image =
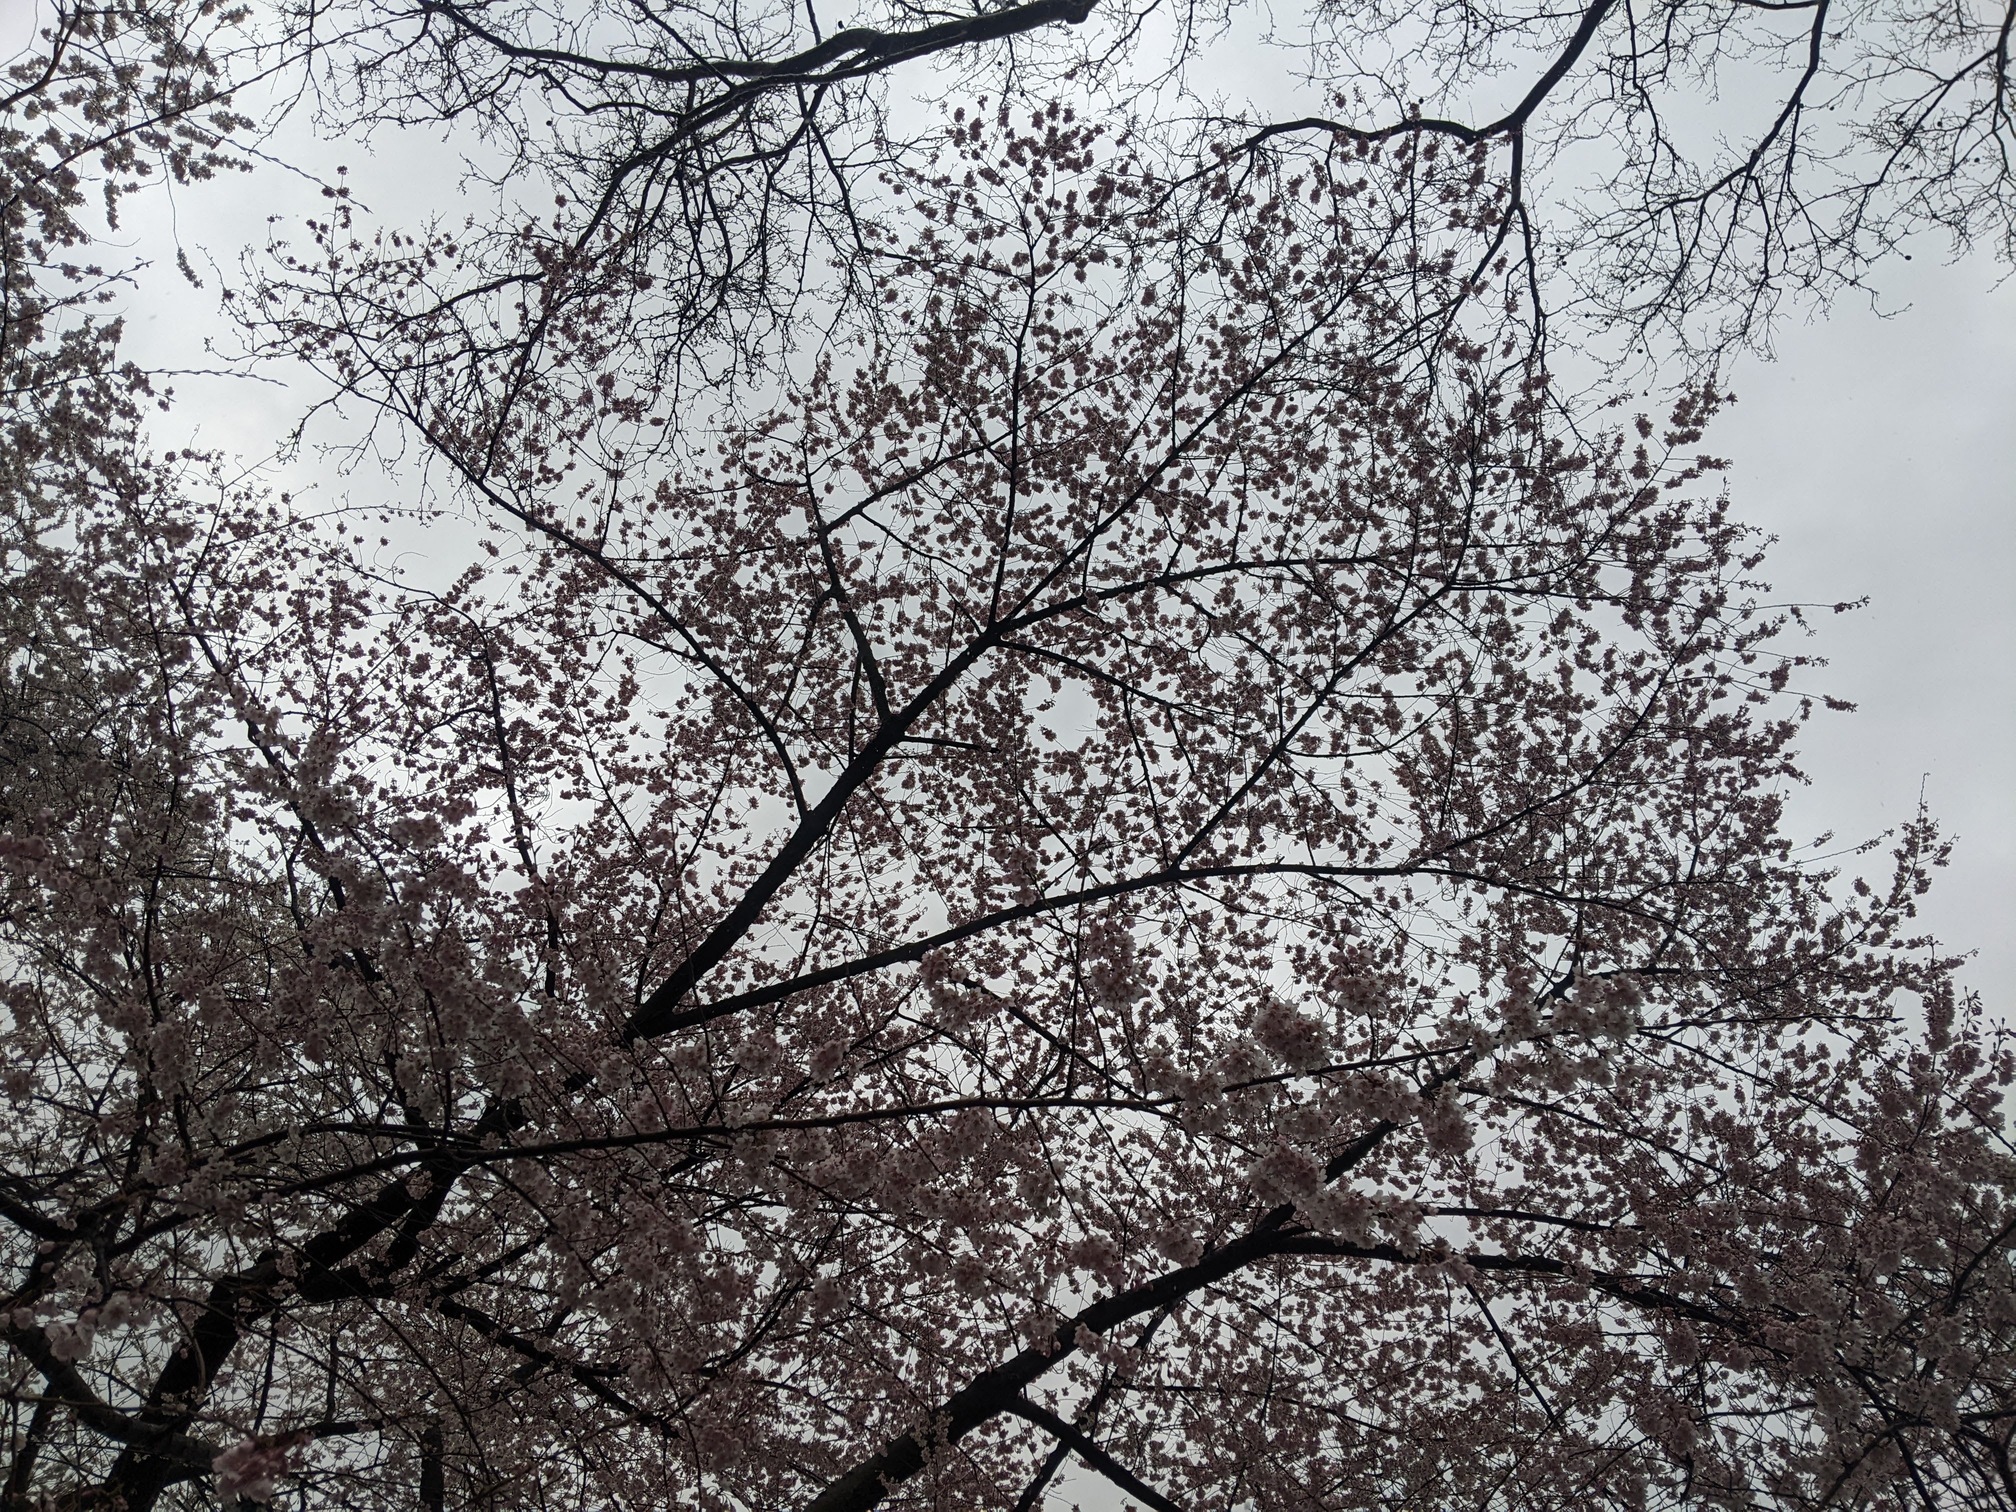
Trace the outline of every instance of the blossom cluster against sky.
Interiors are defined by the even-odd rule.
[[[1726,478],[1738,515],[1779,537],[1766,570],[1784,600],[1821,605],[1867,598],[1867,606],[1845,615],[1817,614],[1809,650],[1831,660],[1805,686],[1858,704],[1854,715],[1820,714],[1803,742],[1813,783],[1793,799],[1794,832],[1806,839],[1830,830],[1840,844],[1868,838],[1908,818],[1921,798],[1959,847],[1923,917],[1944,944],[1976,955],[1962,978],[2007,1017],[2016,995],[2016,671],[2016,282],[1984,257],[1951,262],[1929,243],[1881,270],[1874,298],[1852,292],[1810,320],[1787,320],[1773,360],[1745,359],[1731,376],[1740,402],[1717,419],[1706,444],[1733,464]],[[231,344],[215,296],[236,270],[241,246],[264,239],[271,215],[312,214],[321,205],[315,184],[345,158],[357,163],[352,181],[386,219],[438,210],[455,169],[445,147],[438,163],[398,150],[312,141],[291,120],[262,172],[131,206],[123,245],[147,267],[128,297],[129,349],[142,361],[170,368],[214,368],[204,343]],[[266,382],[187,374],[163,444],[207,444],[259,461],[312,395]],[[1210,55],[1229,95],[1307,93],[1268,72],[1265,51],[1234,36]],[[46,5],[37,0],[0,0],[0,59],[26,46]],[[207,280],[192,290],[171,265],[178,243]],[[324,489],[347,486],[325,469],[310,467]]]

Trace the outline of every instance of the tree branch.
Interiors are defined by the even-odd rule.
[[[1183,1512],[1179,1505],[1142,1481],[1080,1430],[1022,1395],[1007,1403],[1007,1411],[1028,1421],[1049,1433],[1086,1463],[1118,1487],[1160,1512]]]

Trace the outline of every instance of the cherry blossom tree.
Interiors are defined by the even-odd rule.
[[[1268,10],[1221,0],[1167,7],[1150,0],[1044,0],[947,6],[888,0],[832,5],[691,0],[342,0],[275,15],[276,47],[306,57],[328,133],[459,131],[472,181],[525,205],[563,204],[528,240],[517,223],[482,224],[465,237],[467,282],[437,291],[441,318],[479,290],[540,285],[549,262],[615,236],[660,290],[633,318],[650,321],[661,364],[702,387],[731,360],[759,366],[805,322],[807,297],[873,297],[867,229],[887,212],[878,176],[892,158],[918,172],[930,144],[907,126],[906,99],[1010,91],[1029,102],[1065,94],[1097,114],[1172,138],[1185,158],[1203,143],[1258,163],[1328,156],[1377,140],[1485,147],[1484,170],[1505,191],[1472,228],[1470,256],[1516,263],[1530,296],[1583,352],[1598,334],[1637,357],[1671,358],[1676,343],[1705,372],[1738,347],[1767,341],[1775,313],[1880,281],[1884,261],[1941,244],[2016,256],[2016,144],[2009,0],[1941,6],[1918,0],[1592,0],[1556,7],[1487,0],[1457,6],[1319,1]],[[1228,57],[1239,74],[1300,86],[1225,99]]]
[[[1507,203],[1486,154],[1409,136],[1285,170],[1211,154],[1180,197],[1153,151],[1048,107],[958,114],[927,168],[890,167],[891,216],[861,226],[880,272],[874,310],[846,316],[786,388],[720,395],[718,416],[659,386],[631,313],[652,290],[623,239],[585,243],[526,285],[441,304],[432,284],[482,260],[449,237],[376,233],[342,200],[245,311],[426,455],[432,490],[387,505],[310,508],[201,455],[148,456],[136,419],[46,492],[14,488],[8,552],[0,1236],[9,1499],[18,1506],[796,1507],[1037,1506],[1068,1459],[1151,1507],[2009,1506],[2016,1413],[2016,1179],[2000,1100],[2016,1061],[1909,923],[1941,843],[1915,822],[1875,883],[1797,850],[1780,826],[1809,677],[1700,446],[1716,394],[1598,430],[1557,404],[1517,302],[1484,297],[1465,239]]]

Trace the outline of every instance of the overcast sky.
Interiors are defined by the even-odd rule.
[[[1948,266],[1923,253],[1884,272],[1887,318],[1862,301],[1845,300],[1826,318],[1784,330],[1775,363],[1752,362],[1735,375],[1739,403],[1710,431],[1709,448],[1733,462],[1728,478],[1737,513],[1779,536],[1768,571],[1786,597],[1823,602],[1869,597],[1866,610],[1816,621],[1815,647],[1832,661],[1812,684],[1860,705],[1854,715],[1819,714],[1804,743],[1814,783],[1794,801],[1799,829],[1863,837],[1908,819],[1921,795],[1959,847],[1924,910],[1928,925],[1955,948],[1979,951],[1965,976],[2006,1017],[2016,1002],[2016,726],[2016,282],[1993,289],[1998,270],[1984,259]]]
[[[1856,714],[1820,714],[1804,742],[1813,782],[1793,802],[1800,839],[1831,829],[1844,841],[1869,837],[1909,817],[1921,795],[1959,847],[1925,911],[1926,924],[1954,948],[1978,953],[1965,975],[2005,1015],[2016,997],[2016,543],[2016,281],[1994,288],[2000,270],[1983,258],[1950,265],[1929,245],[1881,270],[1882,314],[1863,297],[1846,297],[1824,316],[1782,328],[1775,361],[1748,360],[1734,374],[1739,403],[1716,422],[1707,444],[1734,464],[1726,478],[1739,515],[1780,537],[1767,570],[1784,597],[1823,604],[1867,596],[1870,606],[1851,615],[1818,617],[1812,648],[1832,661],[1810,685],[1859,704]],[[136,356],[166,365],[201,365],[191,339],[226,329],[213,315],[218,279],[192,291],[168,267],[160,249],[177,235],[202,265],[206,251],[231,275],[240,245],[262,236],[270,209],[316,205],[311,186],[271,169],[155,202],[153,227],[135,227],[134,253],[158,259],[131,307]],[[182,380],[184,399],[163,445],[193,438],[258,455],[305,397],[265,385]],[[391,220],[441,204],[445,162],[411,174],[351,146],[293,141],[279,154],[327,173],[347,158],[364,197]],[[1232,94],[1259,92],[1264,62],[1235,38],[1212,58]],[[29,37],[36,0],[0,0],[0,57]],[[1275,80],[1274,103],[1302,93]],[[411,163],[412,143],[392,156]]]
[[[1878,301],[1851,293],[1822,316],[1788,319],[1778,332],[1774,360],[1744,360],[1731,375],[1739,403],[1716,419],[1703,446],[1734,464],[1726,477],[1737,515],[1780,538],[1765,571],[1785,599],[1827,604],[1868,597],[1865,610],[1816,620],[1810,650],[1831,660],[1807,685],[1857,703],[1856,714],[1819,714],[1803,743],[1812,784],[1797,794],[1791,811],[1797,838],[1867,839],[1911,817],[1921,796],[1958,849],[1923,910],[1925,927],[1956,950],[1977,952],[1963,976],[2002,1015],[2016,1020],[2016,543],[2016,282],[1986,256],[1953,263],[1942,246],[1924,239],[1877,272]],[[1321,94],[1280,76],[1278,57],[1235,36],[1211,54],[1216,77],[1229,94],[1265,101],[1278,116],[1323,108]],[[1717,98],[1688,113],[1702,130],[1767,119],[1778,107],[1769,76],[1734,72]],[[1501,82],[1510,101],[1528,75],[1513,67]],[[1274,0],[1270,14],[1292,11],[1298,0]],[[1887,870],[1876,857],[1851,865]]]

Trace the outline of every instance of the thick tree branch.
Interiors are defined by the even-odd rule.
[[[1024,1396],[1017,1396],[1007,1404],[1006,1410],[1041,1428],[1116,1486],[1160,1512],[1184,1512],[1179,1505],[1141,1480],[1082,1431]]]

